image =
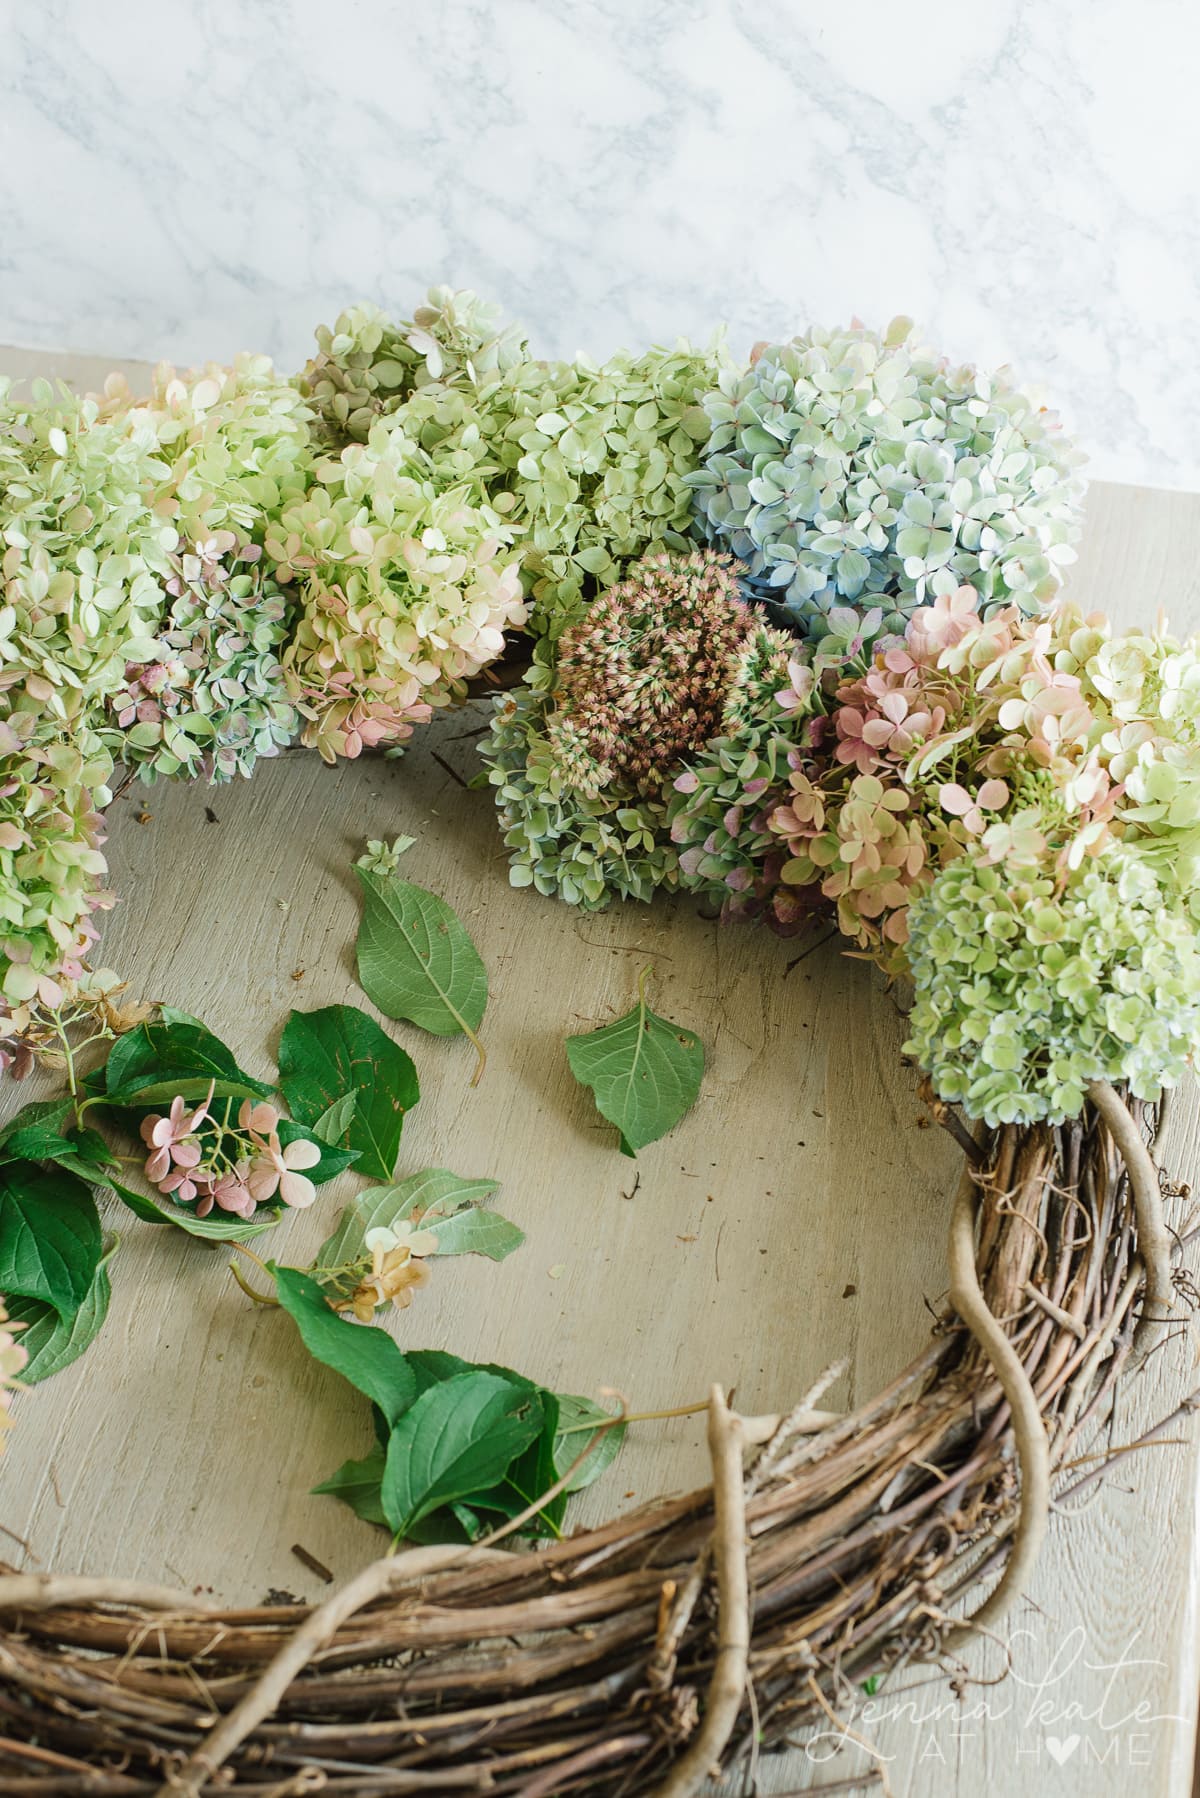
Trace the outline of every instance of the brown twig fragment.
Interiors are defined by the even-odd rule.
[[[1165,1321],[1173,1309],[1173,1286],[1171,1274],[1172,1241],[1164,1220],[1158,1171],[1131,1113],[1108,1081],[1090,1081],[1087,1094],[1104,1123],[1127,1169],[1137,1224],[1137,1246],[1146,1270],[1145,1302],[1142,1315],[1142,1324]]]

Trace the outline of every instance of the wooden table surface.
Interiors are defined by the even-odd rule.
[[[268,1075],[288,1009],[366,1000],[353,975],[358,903],[350,865],[366,837],[416,836],[402,872],[445,896],[469,925],[489,969],[488,1072],[474,1091],[470,1047],[389,1025],[418,1063],[423,1091],[402,1142],[401,1172],[436,1165],[501,1181],[496,1206],[527,1232],[527,1244],[500,1267],[474,1257],[435,1264],[432,1284],[393,1326],[402,1343],[501,1361],[567,1390],[620,1389],[637,1411],[697,1401],[720,1379],[749,1413],[785,1408],[829,1362],[845,1357],[849,1370],[824,1403],[852,1406],[880,1387],[928,1339],[928,1308],[945,1290],[945,1238],[958,1161],[948,1137],[928,1125],[900,1056],[905,1024],[876,973],[827,947],[794,966],[795,946],[702,919],[686,897],[589,916],[508,885],[491,803],[455,776],[471,772],[478,707],[439,721],[404,759],[325,767],[313,753],[288,753],[236,787],[136,786],[111,812],[111,875],[123,900],[107,923],[101,953],[141,993],[201,1014],[256,1074]],[[383,1536],[309,1488],[372,1438],[366,1404],[300,1350],[290,1321],[243,1298],[217,1249],[113,1211],[105,1221],[120,1233],[109,1322],[82,1362],[17,1401],[18,1425],[0,1469],[0,1522],[30,1544],[24,1566],[148,1577],[251,1603],[275,1586],[315,1600],[326,1591],[290,1551],[300,1542],[343,1580],[381,1551]],[[1121,1461],[1077,1517],[1057,1517],[1031,1592],[997,1642],[980,1642],[957,1689],[936,1670],[896,1678],[853,1723],[874,1744],[896,1798],[972,1798],[983,1791],[1181,1798],[1190,1778],[1197,1691],[1198,1514],[1196,1444],[1182,1427],[1163,1445]],[[656,1008],[702,1035],[709,1063],[699,1106],[669,1137],[640,1154],[635,1175],[566,1068],[563,1037],[625,1011],[648,964]],[[1072,591],[1128,624],[1165,606],[1178,627],[1200,627],[1200,496],[1097,486]],[[577,1523],[705,1478],[702,1418],[638,1426],[614,1470],[575,1507]],[[1123,1402],[1106,1442],[1130,1441],[1197,1383],[1192,1331],[1182,1326]],[[864,1791],[884,1789],[864,1748],[827,1739],[762,1765],[761,1792],[805,1790],[865,1772]],[[359,1184],[348,1173],[265,1241],[278,1259],[303,1265]],[[1168,1160],[1182,1178],[1197,1167],[1197,1104],[1190,1088],[1175,1107]],[[94,387],[102,361],[3,352],[4,372],[51,372]],[[6,1087],[0,1117],[35,1092]],[[1015,1677],[993,1684],[1006,1653]]]

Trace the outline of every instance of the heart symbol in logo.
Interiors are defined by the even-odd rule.
[[[1049,1754],[1060,1767],[1066,1763],[1079,1746],[1080,1737],[1077,1733],[1063,1739],[1052,1736],[1046,1737],[1046,1747]]]

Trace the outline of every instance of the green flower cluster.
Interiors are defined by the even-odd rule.
[[[304,736],[328,759],[359,754],[363,747],[401,743],[432,706],[447,703],[465,681],[503,651],[505,628],[524,623],[525,611],[509,526],[471,486],[448,484],[445,469],[407,436],[404,412],[376,421],[367,440],[317,462],[312,490],[284,508],[277,530],[267,530],[265,545],[281,579],[299,584],[299,619],[283,658],[290,693],[309,723]]]
[[[916,606],[967,581],[989,606],[1011,602],[1038,611],[1054,596],[1078,533],[1082,487],[1074,472],[1080,457],[1059,435],[1057,420],[1012,385],[1005,370],[989,377],[969,367],[953,368],[917,344],[909,320],[897,318],[882,335],[859,327],[833,332],[814,330],[785,344],[762,346],[749,370],[726,369],[706,405],[712,428],[701,469],[689,477],[704,532],[745,560],[748,589],[777,605],[789,623],[814,640],[823,637],[828,611],[846,601],[884,606],[883,631],[899,632]]]
[[[368,436],[372,419],[392,412],[437,468],[439,481],[467,484],[512,527],[522,558],[540,684],[551,683],[554,642],[590,599],[619,579],[624,563],[648,551],[686,548],[694,538],[692,494],[687,484],[710,429],[702,402],[728,360],[719,341],[703,353],[683,342],[633,357],[621,352],[600,366],[585,359],[547,363],[531,359],[521,334],[505,329],[473,295],[436,290],[411,323],[391,324],[370,307],[343,316],[335,333],[318,333],[323,349],[300,380],[336,441]]]
[[[547,734],[549,699],[527,686],[495,700],[495,715],[481,751],[499,812],[504,841],[510,852],[510,883],[517,887],[531,887],[589,911],[603,909],[614,896],[648,901],[656,887],[676,885],[678,860],[665,832],[665,805],[657,800],[603,789],[588,795],[571,786]]]
[[[286,506],[302,498],[312,481],[311,410],[291,382],[279,375],[266,355],[240,354],[229,368],[214,363],[180,376],[168,363],[157,367],[150,396],[136,400],[122,381],[109,381],[108,411],[137,437],[152,431],[163,466],[152,495],[155,515],[173,523],[184,545],[200,545],[216,531],[233,531],[240,541],[263,542],[266,531]]]
[[[11,1006],[43,995],[52,1004],[56,995],[51,979],[62,967],[73,968],[97,936],[89,915],[112,901],[98,886],[105,871],[99,808],[108,803],[112,762],[94,733],[84,727],[70,735],[47,731],[31,713],[13,712],[0,728],[0,994]]]
[[[108,702],[113,727],[105,733],[119,759],[140,767],[143,780],[206,775],[215,784],[250,775],[259,758],[275,756],[299,732],[300,717],[287,691],[279,652],[287,637],[291,608],[254,543],[239,549],[232,532],[217,532],[194,550],[173,558],[174,571],[167,583],[168,607],[152,663],[127,665],[125,686]]]
[[[173,523],[152,509],[153,492],[164,471],[156,436],[147,422],[104,417],[96,400],[80,399],[41,380],[28,407],[12,402],[7,383],[0,383],[0,718],[27,712],[52,731],[86,727],[100,720],[105,701],[120,687],[128,662],[150,660],[177,536]]]
[[[1080,1113],[1089,1081],[1127,1082],[1134,1095],[1151,1101],[1182,1077],[1200,1032],[1200,957],[1195,922],[1160,873],[1134,846],[1113,840],[1059,885],[1052,871],[1026,873],[986,863],[979,851],[969,852],[942,870],[909,910],[909,963],[916,990],[906,1050],[929,1072],[938,1095],[990,1123],[1060,1121]]]
[[[768,894],[780,895],[780,873],[784,858],[766,820],[786,794],[789,770],[798,754],[811,752],[816,694],[812,673],[794,638],[761,624],[745,645],[725,700],[721,730],[693,755],[672,782],[668,807],[669,834],[679,853],[681,885],[722,906],[727,915],[758,915]],[[770,914],[776,923],[794,923],[802,914],[802,904],[794,891],[788,895],[789,915]]]
[[[528,357],[528,346],[519,326],[503,323],[499,310],[468,291],[456,292],[445,286],[430,289],[426,304],[416,308],[412,319],[395,323],[374,305],[361,304],[341,313],[332,331],[321,325],[317,330],[318,354],[308,362],[298,381],[319,418],[318,434],[337,446],[349,440],[365,441],[377,419],[395,411],[417,388],[436,383],[440,389],[478,385]]]

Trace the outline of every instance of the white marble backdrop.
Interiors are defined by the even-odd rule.
[[[313,325],[360,296],[405,313],[431,281],[479,288],[528,321],[547,352],[608,351],[729,323],[734,345],[857,314],[873,324],[907,311],[955,358],[1012,363],[1062,410],[1088,447],[1094,476],[1200,487],[1200,10],[1188,0],[849,0],[351,0],[0,0],[0,343],[191,361],[265,347],[290,369],[305,359]]]

